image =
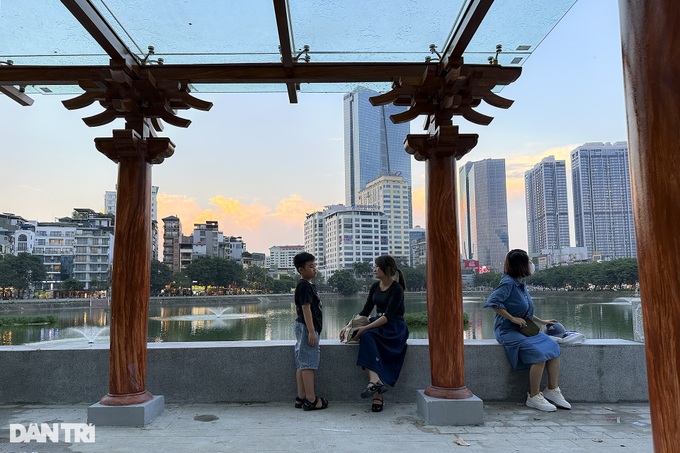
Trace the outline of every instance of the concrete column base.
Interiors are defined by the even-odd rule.
[[[442,425],[455,426],[482,425],[484,422],[483,405],[483,401],[476,396],[465,399],[443,399],[430,397],[424,394],[424,390],[417,390],[417,407],[418,413],[425,421],[426,425]]]
[[[88,407],[88,413],[87,422],[97,426],[143,426],[149,423],[156,417],[161,414],[164,408],[164,396],[154,395],[152,399],[143,403],[124,406],[106,406],[99,403],[94,404]]]

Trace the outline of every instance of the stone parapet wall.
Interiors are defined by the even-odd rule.
[[[293,401],[295,394],[295,371],[293,363],[293,341],[235,341],[237,342],[149,343],[146,388],[153,394],[163,395],[167,403],[219,402],[254,403]],[[94,344],[75,349],[39,349],[22,346],[0,346],[0,404],[19,403],[65,404],[97,401],[108,392],[109,353],[106,346]],[[622,340],[589,340],[582,345],[563,347],[560,387],[571,402],[648,402],[644,344]],[[507,361],[504,348],[492,340],[466,340],[465,345],[466,386],[482,400],[523,401],[528,387],[528,371],[513,371]],[[361,401],[359,394],[367,382],[365,374],[355,363],[358,346],[340,344],[334,340],[321,340],[321,365],[316,375],[317,394],[333,401]],[[387,399],[397,402],[416,402],[416,390],[427,388],[430,382],[428,340],[409,340],[409,347],[402,374],[396,387],[389,389]]]

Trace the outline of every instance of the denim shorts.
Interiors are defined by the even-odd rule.
[[[319,333],[317,333],[317,345],[312,347],[308,343],[308,330],[305,324],[295,321],[295,331],[296,341],[294,355],[295,365],[297,369],[311,369],[315,370],[319,368],[320,358]]]

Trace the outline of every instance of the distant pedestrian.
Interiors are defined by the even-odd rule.
[[[558,378],[560,367],[560,349],[558,344],[538,328],[529,336],[519,331],[534,323],[545,324],[558,322],[554,320],[544,320],[534,315],[534,304],[525,286],[524,279],[533,274],[535,267],[524,250],[515,249],[510,251],[506,256],[503,275],[499,285],[489,297],[484,307],[495,310],[494,331],[496,340],[505,347],[508,359],[515,370],[529,369],[529,383],[530,391],[527,396],[526,406],[544,411],[556,411],[558,407],[571,410],[571,406],[564,398],[558,385]],[[547,369],[548,385],[541,393],[540,386],[544,369]]]
[[[374,275],[379,279],[370,288],[366,303],[359,314],[363,316],[370,316],[375,306],[376,316],[370,317],[368,325],[357,328],[355,336],[360,338],[357,364],[367,371],[369,380],[367,387],[361,393],[362,398],[373,397],[371,408],[372,412],[382,412],[384,405],[383,393],[387,391],[386,384],[393,387],[398,379],[405,358],[409,333],[404,317],[405,312],[404,293],[406,286],[402,271],[397,266],[395,259],[387,254],[375,259]],[[343,341],[346,333],[344,329],[340,332],[340,339]]]
[[[314,372],[318,369],[320,361],[320,352],[319,339],[322,328],[322,307],[316,287],[312,282],[317,273],[314,255],[303,251],[294,257],[294,265],[301,277],[296,287],[295,294],[296,317],[295,324],[296,343],[294,353],[296,372],[297,393],[295,407],[306,410],[320,410],[328,407],[328,401],[315,395]]]

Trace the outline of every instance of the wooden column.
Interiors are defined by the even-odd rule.
[[[675,0],[660,0],[652,2],[633,0],[620,0],[622,46],[629,143],[629,159],[632,182],[641,296],[645,335],[650,407],[655,452],[680,453],[680,237],[677,232],[680,208],[680,49],[680,28],[677,24],[680,13],[680,4]]]
[[[453,399],[462,399],[472,397],[472,393],[464,384],[463,306],[457,210],[456,205],[456,169],[455,158],[450,155],[440,156],[433,152],[426,164],[426,236],[428,333],[431,369],[431,385],[423,392],[430,397]]]
[[[154,160],[162,160],[163,156],[171,154],[173,146],[169,140],[151,137],[147,123],[139,120],[136,129],[113,130],[113,138],[96,138],[96,148],[118,164],[117,198],[111,296],[109,393],[100,400],[102,405],[117,406],[137,404],[150,400],[153,396],[145,389],[147,350],[148,314],[150,290],[151,201],[151,165]]]

